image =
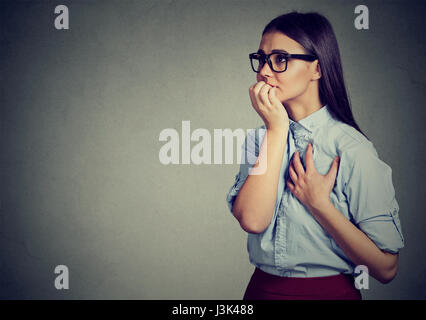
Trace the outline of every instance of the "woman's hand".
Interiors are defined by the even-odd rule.
[[[313,147],[309,142],[306,152],[306,172],[304,169],[300,159],[299,153],[296,151],[290,164],[289,171],[290,177],[287,181],[287,184],[290,190],[308,209],[312,213],[318,211],[313,209],[318,209],[326,207],[330,202],[330,194],[333,188],[335,180],[337,175],[340,157],[335,157],[327,174],[323,175],[317,172],[314,166],[313,155]]]
[[[287,132],[289,127],[289,120],[287,112],[284,106],[279,100],[276,95],[276,87],[273,87],[267,84],[263,81],[260,81],[253,85],[249,88],[249,92],[252,105],[256,111],[263,120],[267,130],[279,130]]]

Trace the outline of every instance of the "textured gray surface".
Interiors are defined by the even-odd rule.
[[[263,123],[249,103],[248,87],[255,82],[255,75],[249,68],[248,53],[258,50],[262,28],[275,16],[294,9],[322,13],[331,21],[339,42],[346,81],[357,122],[377,148],[380,157],[391,166],[406,246],[401,252],[398,276],[387,286],[371,280],[370,289],[362,291],[365,299],[426,299],[425,218],[424,168],[425,26],[423,14],[426,7],[423,1],[366,1],[370,14],[370,30],[358,31],[353,26],[355,1],[93,1],[60,1],[70,9],[70,30],[58,31],[53,27],[55,1],[1,2],[0,98],[1,116],[0,298],[82,299],[241,299],[252,272],[246,251],[246,235],[229,213],[225,199],[239,165],[162,165],[157,157],[160,149],[159,133],[166,128],[180,129],[182,120],[191,120],[191,129],[205,128],[212,132],[214,128],[255,128]],[[54,288],[54,267],[67,264],[70,274],[70,290],[60,292]]]

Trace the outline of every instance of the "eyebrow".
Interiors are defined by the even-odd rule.
[[[271,50],[271,53],[289,53],[285,50],[281,49],[275,49]],[[261,49],[260,49],[256,52],[260,54],[261,53],[266,53]]]

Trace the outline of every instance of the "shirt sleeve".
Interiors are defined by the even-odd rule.
[[[248,131],[243,144],[241,147],[242,151],[241,154],[241,158],[239,172],[236,174],[234,183],[227,194],[226,199],[230,211],[233,215],[233,205],[239,191],[250,173],[250,169],[255,165],[259,152],[259,136],[263,130],[258,128]]]
[[[346,161],[350,163],[345,178],[344,192],[349,204],[350,212],[355,223],[380,249],[393,253],[397,253],[400,249],[404,247],[404,239],[399,218],[399,206],[395,196],[395,192],[392,181],[392,169],[385,163],[379,159],[377,152],[371,142],[361,144],[352,152],[346,153],[346,160],[343,153],[342,161]]]

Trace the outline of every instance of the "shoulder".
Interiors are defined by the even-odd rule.
[[[336,151],[340,158],[341,177],[345,182],[351,179],[354,181],[362,179],[365,181],[374,180],[384,182],[385,177],[391,177],[392,169],[389,165],[380,158],[374,144],[361,133],[351,126],[339,121],[337,121],[330,129],[330,134],[336,138],[334,140]]]
[[[372,141],[368,140],[363,134],[348,124],[332,119],[324,132],[328,150],[334,159],[335,155],[340,157],[339,172],[339,176],[345,183],[352,178],[353,182],[359,178],[377,179],[391,174],[392,170],[389,165],[380,158],[376,149]]]
[[[329,139],[328,139],[333,146],[339,156],[346,159],[346,161],[353,162],[363,157],[378,157],[377,152],[372,142],[360,132],[353,127],[340,121],[332,119],[329,124],[326,133]]]

